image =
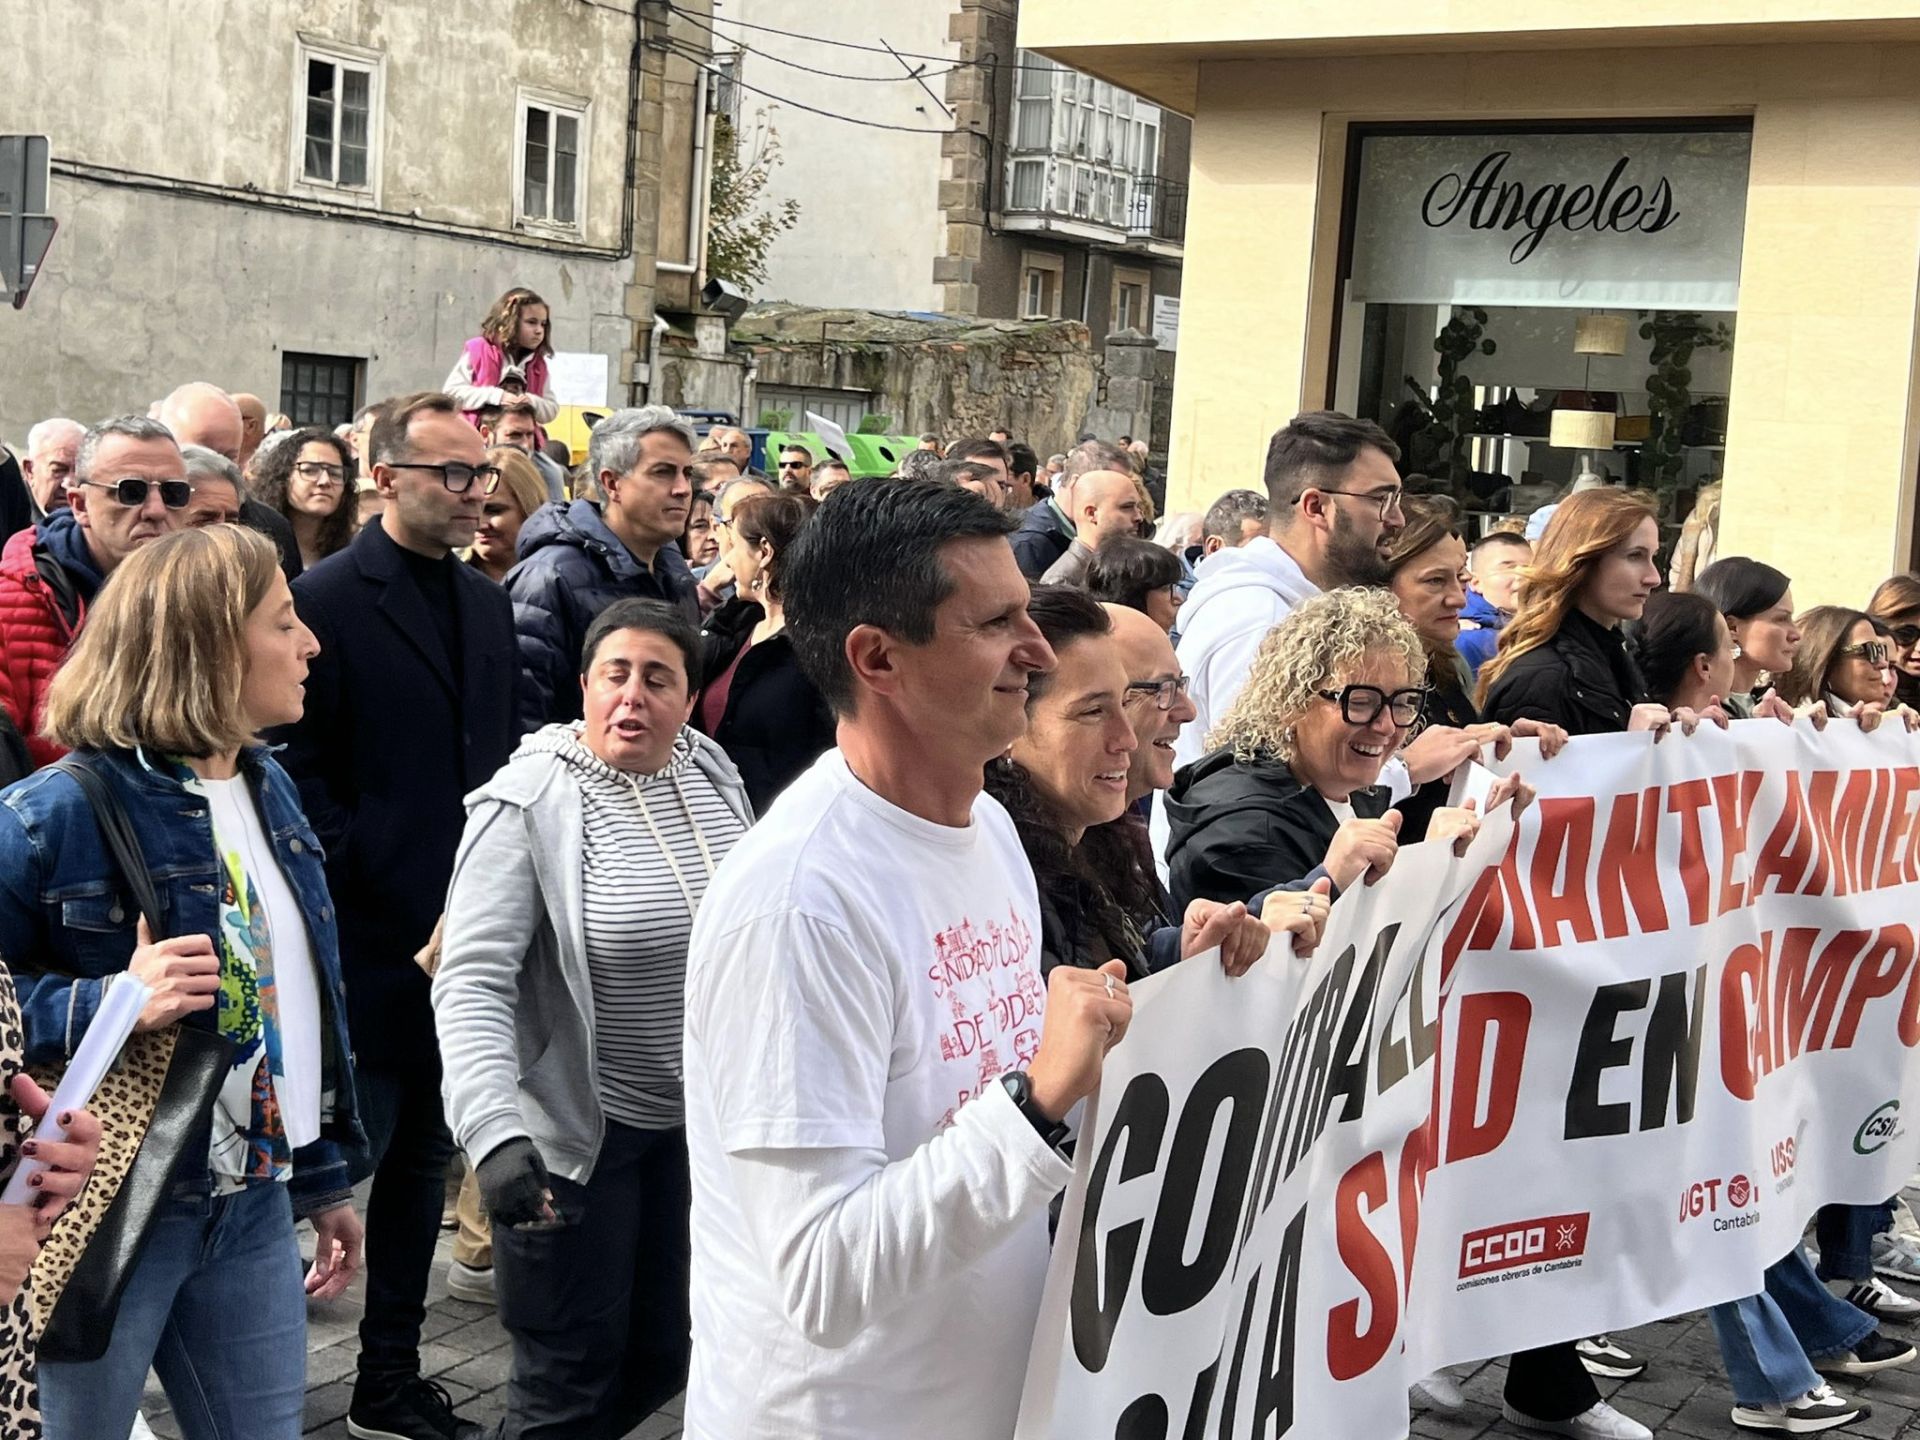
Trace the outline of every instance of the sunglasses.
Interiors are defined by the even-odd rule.
[[[1916,643],[1920,643],[1920,626],[1908,624],[1906,625],[1896,625],[1889,627],[1891,638],[1902,649],[1911,649]]]
[[[111,492],[120,505],[130,508],[137,508],[144,505],[152,488],[157,485],[164,508],[175,510],[186,508],[191,501],[192,487],[187,479],[164,479],[155,481],[140,477],[125,477],[115,482],[83,482],[86,486]]]
[[[1861,659],[1873,666],[1883,668],[1891,665],[1891,654],[1885,641],[1876,640],[1869,642],[1863,642],[1842,647],[1836,652],[1839,657]]]
[[[1427,693],[1423,687],[1402,688],[1390,693],[1373,685],[1351,684],[1338,691],[1320,690],[1315,692],[1320,698],[1339,705],[1343,720],[1350,725],[1370,725],[1383,708],[1388,709],[1394,726],[1402,728],[1409,727],[1419,719]]]
[[[802,461],[783,461],[779,462],[777,469],[784,470],[803,470],[808,468],[808,462]]]

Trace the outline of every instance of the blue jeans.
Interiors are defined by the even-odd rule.
[[[1892,1221],[1893,1201],[1875,1205],[1852,1205],[1832,1204],[1821,1207],[1816,1216],[1816,1241],[1819,1251],[1818,1275],[1823,1280],[1864,1281],[1872,1277],[1871,1244],[1874,1236],[1890,1228]]]
[[[1765,1289],[1758,1295],[1714,1306],[1709,1312],[1736,1401],[1745,1406],[1780,1404],[1805,1393],[1822,1383],[1808,1359],[1848,1351],[1876,1329],[1874,1318],[1828,1291],[1799,1245],[1765,1272]]]
[[[163,1208],[126,1284],[108,1351],[98,1361],[41,1364],[38,1370],[45,1440],[98,1440],[130,1432],[149,1367],[157,1371],[185,1440],[300,1440],[306,1369],[306,1315],[302,1271],[287,1187],[274,1183],[219,1197],[172,1198]]]

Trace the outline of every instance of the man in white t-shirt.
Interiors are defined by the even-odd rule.
[[[1071,1176],[1059,1145],[1067,1112],[1096,1085],[1106,1051],[1123,1035],[1132,1010],[1119,961],[1095,971],[1063,966],[1041,982],[1037,889],[1008,815],[981,791],[983,765],[1024,732],[1027,679],[1052,667],[1052,651],[1027,614],[1028,589],[1006,540],[1008,517],[960,487],[933,481],[862,482],[835,490],[782,558],[786,627],[800,663],[839,716],[839,745],[796,781],[720,865],[695,921],[687,976],[684,1072],[692,1182],[693,1359],[684,1420],[689,1440],[1004,1440],[1012,1432],[1048,1256],[1047,1208]]]

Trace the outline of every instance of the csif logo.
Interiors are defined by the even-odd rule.
[[[1854,1151],[1861,1155],[1872,1155],[1885,1147],[1888,1143],[1904,1134],[1899,1118],[1900,1104],[1899,1099],[1890,1099],[1874,1109],[1857,1129],[1852,1143]]]

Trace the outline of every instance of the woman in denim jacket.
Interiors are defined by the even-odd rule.
[[[350,1202],[350,1158],[365,1147],[356,1112],[333,913],[317,845],[288,776],[254,736],[300,717],[307,663],[319,646],[298,617],[270,541],[227,525],[155,538],[117,568],[48,696],[46,730],[108,782],[127,810],[156,890],[167,938],[155,940],[123,889],[79,783],[58,769],[42,771],[0,794],[0,947],[18,978],[28,1063],[58,1065],[72,1056],[110,985],[130,971],[154,989],[139,1028],[177,1023],[216,1031],[235,1045],[234,1064],[214,1103],[206,1161],[182,1166],[126,1284],[108,1352],[96,1362],[41,1364],[41,1397],[47,1440],[89,1440],[130,1431],[149,1366],[156,1370],[189,1440],[294,1440],[301,1432],[305,1370],[305,1295],[338,1296],[359,1266],[362,1226]],[[295,1215],[312,1220],[320,1244],[303,1287]]]

